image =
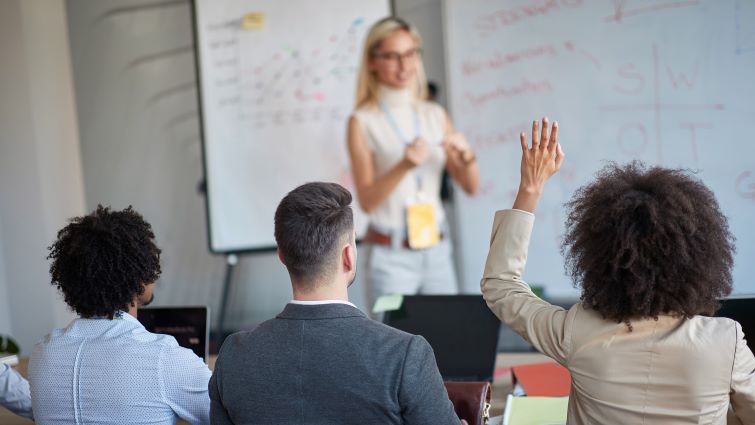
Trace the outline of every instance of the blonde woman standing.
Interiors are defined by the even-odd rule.
[[[401,19],[390,17],[377,22],[368,33],[364,46],[357,88],[356,109],[348,122],[348,146],[359,205],[369,215],[370,225],[365,240],[369,247],[368,266],[368,301],[371,306],[378,297],[388,294],[453,294],[458,292],[446,222],[440,198],[441,173],[446,169],[458,185],[468,194],[475,194],[479,187],[479,173],[475,156],[462,134],[456,132],[445,110],[439,105],[426,100],[427,83],[421,59],[421,39],[416,29]]]

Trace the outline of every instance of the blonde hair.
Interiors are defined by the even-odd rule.
[[[369,61],[382,41],[390,35],[398,31],[407,31],[415,41],[417,48],[421,48],[422,44],[421,36],[415,27],[398,18],[392,17],[387,17],[375,23],[368,32],[364,43],[360,68],[358,76],[356,95],[356,108],[371,104],[376,104],[380,96],[380,84],[375,75],[369,68]],[[417,99],[427,100],[427,80],[421,58],[417,62],[415,86],[413,90]]]

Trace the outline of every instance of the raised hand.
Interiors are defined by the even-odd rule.
[[[549,131],[547,118],[542,118],[542,130],[537,120],[533,121],[532,130],[532,147],[528,146],[525,132],[520,133],[520,141],[522,149],[521,174],[519,189],[513,208],[531,212],[534,211],[546,181],[559,170],[565,156],[558,141],[558,124],[554,122]]]

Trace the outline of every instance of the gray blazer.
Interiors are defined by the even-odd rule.
[[[438,371],[432,349],[425,339],[389,327],[368,318],[358,309],[344,304],[306,305],[289,304],[276,318],[263,323],[253,331],[236,333],[226,339],[219,354],[209,386],[212,424],[298,425],[377,424],[426,424],[431,425],[460,424]]]

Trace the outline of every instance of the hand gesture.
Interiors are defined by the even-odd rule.
[[[446,136],[446,137],[443,141],[443,146],[446,152],[447,157],[453,162],[456,163],[468,164],[474,160],[475,156],[471,148],[462,133],[456,132],[452,132]]]
[[[537,120],[533,121],[532,132],[532,147],[527,147],[526,135],[523,131],[520,135],[520,141],[522,149],[521,174],[520,188],[531,189],[541,192],[546,181],[559,170],[564,158],[564,154],[558,141],[558,124],[554,121],[549,132],[547,118],[542,118],[542,130],[539,130]]]
[[[423,138],[418,138],[405,147],[403,162],[410,168],[414,168],[422,164],[428,157],[429,151],[427,142]]]
[[[554,122],[549,132],[547,118],[542,118],[542,131],[539,128],[537,119],[533,122],[532,131],[532,146],[528,148],[525,132],[520,133],[520,141],[522,149],[521,172],[521,177],[519,189],[513,208],[533,212],[536,206],[546,181],[559,170],[565,156],[558,141],[558,124]]]

